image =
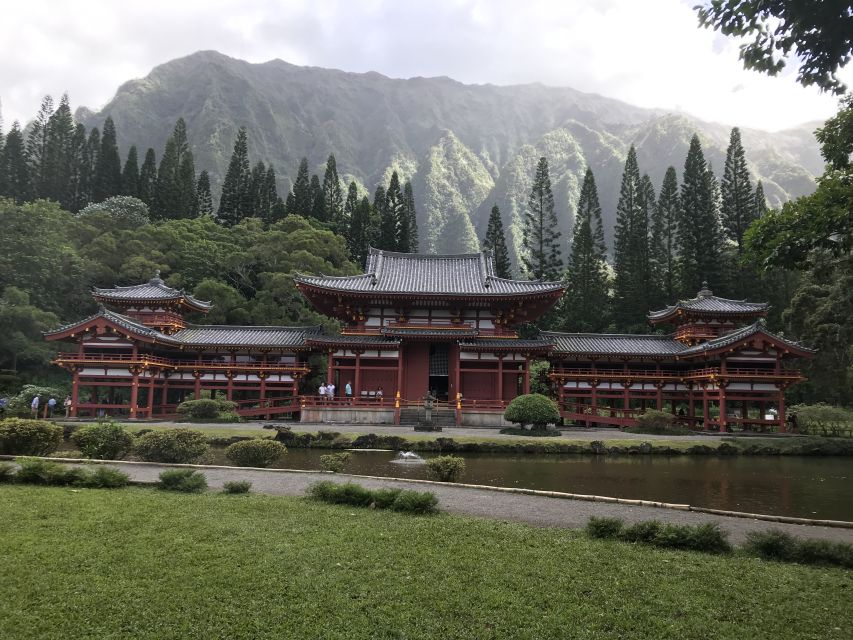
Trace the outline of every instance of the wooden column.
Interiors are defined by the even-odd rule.
[[[353,397],[356,399],[360,399],[361,395],[361,356],[362,352],[356,350],[355,355],[355,371],[354,382]]]
[[[656,385],[656,407],[659,412],[663,409],[663,400],[662,391],[663,383],[657,381]]]
[[[726,402],[725,387],[721,382],[719,385],[718,399],[719,407],[719,432],[724,433],[726,432],[727,411]]]
[[[201,377],[202,373],[198,370],[193,372],[194,379],[194,399],[199,400],[201,397]]]
[[[334,355],[334,351],[330,349],[328,352],[327,369],[327,376],[326,383],[333,382],[333,373]]]
[[[785,389],[784,387],[783,387],[779,388],[778,403],[778,410],[779,432],[782,433],[786,432],[787,428],[786,423]]]
[[[70,417],[77,417],[77,408],[79,397],[79,371],[75,366],[72,376],[72,387],[71,400],[72,402],[69,413]]]
[[[692,420],[695,416],[695,410],[694,387],[692,384],[688,386],[688,417],[691,418],[689,423],[692,428],[693,425],[693,420]]]
[[[524,368],[523,387],[523,393],[526,395],[530,393],[530,384],[529,365],[530,361],[529,356],[525,356]]]
[[[154,392],[155,382],[156,377],[152,371],[149,379],[148,394],[147,398],[148,416],[149,420],[153,414]]]
[[[498,357],[498,368],[497,395],[499,400],[503,402],[503,362],[505,355],[501,353]]]
[[[709,427],[710,420],[709,411],[709,402],[707,386],[703,386],[703,395],[702,399],[703,403],[703,428],[706,429]]]
[[[164,376],[164,380],[161,392],[161,406],[168,404],[168,395],[169,379],[168,375]]]
[[[398,346],[397,371],[397,391],[396,396],[398,399],[402,396],[403,374],[403,345],[401,342]]]
[[[136,418],[138,401],[139,379],[139,369],[134,367],[132,370],[132,379],[129,412],[129,416],[132,420]]]
[[[630,382],[623,382],[623,410],[628,410],[630,407],[629,388],[631,384]]]
[[[233,379],[234,373],[231,369],[225,373],[227,379],[226,398],[231,401],[233,397]]]

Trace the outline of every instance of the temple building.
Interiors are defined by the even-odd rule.
[[[238,402],[238,414],[247,417],[298,417],[305,421],[409,423],[410,413],[431,392],[456,424],[497,424],[508,401],[530,391],[533,360],[551,361],[549,377],[566,423],[634,425],[638,414],[649,408],[669,410],[691,426],[719,429],[756,426],[785,427],[784,390],[803,376],[789,365],[793,358],[810,356],[810,350],[767,331],[762,321],[768,305],[718,298],[705,285],[695,298],[649,314],[652,326],[671,326],[670,335],[625,335],[542,332],[532,339],[518,336],[521,325],[532,326],[565,293],[562,282],[521,281],[496,277],[491,253],[444,255],[405,254],[371,249],[364,274],[342,277],[295,275],[296,286],[316,310],[341,322],[341,332],[331,335],[315,327],[253,327],[189,324],[184,315],[207,313],[212,306],[166,284],[158,276],[141,285],[93,290],[93,297],[103,306],[91,317],[46,333],[46,339],[70,342],[76,346],[53,360],[72,374],[72,416],[123,415],[134,419],[174,416],[178,403],[210,393]],[[335,384],[334,398],[322,397],[305,383],[311,354],[326,355],[325,381]]]

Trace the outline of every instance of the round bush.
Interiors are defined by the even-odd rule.
[[[228,494],[241,494],[248,493],[250,490],[252,485],[251,481],[240,480],[236,481],[228,481],[223,484],[223,493]]]
[[[321,466],[324,470],[336,473],[342,472],[350,457],[349,452],[339,452],[320,456],[320,460]]]
[[[237,403],[229,400],[213,399],[187,400],[178,405],[177,412],[186,419],[193,420],[216,420],[220,421],[224,418],[236,414]]]
[[[72,440],[86,458],[117,460],[123,459],[132,449],[134,442],[133,436],[120,425],[113,422],[97,424],[82,427],[73,433]]]
[[[207,481],[205,476],[197,471],[192,469],[171,469],[162,472],[159,476],[159,480],[156,485],[158,489],[190,493],[197,493],[203,491],[207,488]]]
[[[172,429],[161,431],[152,431],[137,439],[134,451],[143,461],[173,463],[190,463],[195,461],[209,450],[208,438],[203,432],[187,429]]]
[[[543,429],[549,424],[556,423],[560,417],[558,408],[555,402],[546,396],[539,394],[529,394],[516,397],[507,407],[503,417],[508,421],[523,426],[531,423],[535,429]]]
[[[426,465],[426,474],[429,479],[444,482],[454,482],[461,478],[465,470],[465,462],[463,458],[451,455],[444,455],[435,457],[427,460]]]
[[[0,422],[0,454],[7,455],[27,455],[44,456],[56,451],[62,442],[63,428],[46,421],[14,418],[10,418]]]
[[[269,439],[253,439],[234,443],[226,448],[225,453],[226,457],[238,466],[267,467],[276,461],[287,452],[286,447],[279,442]]]

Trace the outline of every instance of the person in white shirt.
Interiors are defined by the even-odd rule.
[[[326,398],[327,396],[327,392],[328,390],[326,385],[324,381],[320,386],[319,389],[319,396],[320,402],[321,404],[325,403]]]
[[[335,385],[331,382],[330,381],[327,385],[327,395],[329,399],[329,400],[333,400],[335,397]]]

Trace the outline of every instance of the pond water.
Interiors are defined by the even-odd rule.
[[[853,457],[734,456],[730,457],[644,455],[640,456],[520,455],[465,453],[466,471],[463,481],[467,483],[548,490],[688,504],[711,508],[799,517],[853,521]],[[396,451],[351,451],[346,473],[407,478],[426,478],[424,465],[395,464]],[[319,457],[331,451],[319,449],[290,449],[276,466],[280,468],[304,469],[320,469]],[[216,450],[217,464],[228,464],[221,450]],[[423,453],[424,459],[439,454]]]

